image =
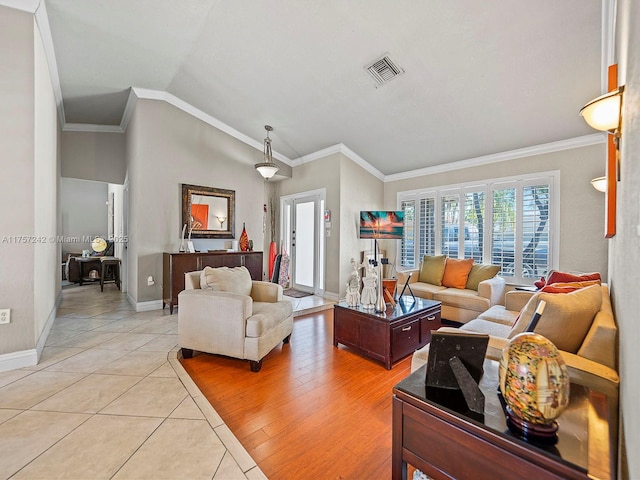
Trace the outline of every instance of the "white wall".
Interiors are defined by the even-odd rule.
[[[617,222],[617,233],[610,241],[609,272],[613,305],[619,329],[619,358],[621,382],[620,390],[623,449],[621,478],[640,479],[640,458],[637,454],[640,450],[640,411],[638,407],[640,395],[640,328],[638,324],[640,316],[640,296],[637,291],[640,284],[640,58],[640,7],[638,2],[630,0],[618,0],[617,41],[617,61],[619,65],[619,85],[625,85],[623,108],[622,137],[620,156],[620,179],[618,183]]]
[[[150,100],[138,100],[126,134],[127,175],[129,192],[128,245],[128,267],[129,295],[134,303],[160,302],[162,295],[162,253],[178,251],[181,231],[181,183],[235,190],[235,234],[238,239],[244,222],[250,239],[258,246],[264,245],[263,226],[263,207],[265,195],[265,182],[255,170],[254,164],[261,160],[262,152],[162,101]],[[193,240],[197,250],[224,248],[224,240],[212,239]],[[147,286],[147,276],[154,276],[156,285]]]
[[[432,186],[439,186],[555,170],[560,170],[560,261],[558,269],[568,271],[600,272],[605,280],[607,279],[607,251],[608,245],[604,237],[604,195],[594,189],[590,184],[590,179],[604,175],[605,143],[578,148],[469,168],[385,183],[385,207],[392,210],[397,208],[397,193]],[[399,247],[397,243],[388,243],[389,255],[394,259],[395,249]]]
[[[62,177],[61,185],[62,237],[73,239],[79,237],[80,241],[62,242],[62,252],[81,253],[83,249],[91,249],[91,241],[82,241],[84,236],[91,238],[98,236],[107,237],[107,214],[108,184],[101,182],[83,180]]]

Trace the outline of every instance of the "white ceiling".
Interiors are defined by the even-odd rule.
[[[445,2],[430,0],[276,0],[264,1],[206,0],[45,0],[58,68],[66,122],[119,126],[131,86],[168,92],[261,143],[265,124],[273,125],[273,149],[293,160],[341,142],[385,175],[403,172],[582,136],[594,133],[577,114],[582,105],[601,93],[602,0],[452,0]],[[387,52],[406,73],[378,88],[364,67]]]

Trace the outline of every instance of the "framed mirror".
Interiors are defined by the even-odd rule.
[[[185,237],[191,232],[191,238],[221,238],[230,239],[235,238],[234,230],[235,202],[235,191],[194,185],[182,184],[182,225],[187,225]]]

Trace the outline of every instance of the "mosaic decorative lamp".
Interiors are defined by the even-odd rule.
[[[566,365],[555,345],[545,337],[529,330],[512,338],[502,351],[499,367],[500,390],[506,404],[507,424],[512,432],[528,440],[556,443],[558,426],[555,420],[569,404],[570,381]],[[533,325],[527,328],[532,330],[538,320],[534,317]]]

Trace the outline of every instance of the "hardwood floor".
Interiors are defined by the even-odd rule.
[[[409,374],[411,357],[407,357],[388,370],[381,364],[359,356],[341,345],[337,348],[333,346],[333,309],[296,318],[290,344],[279,346],[266,357],[259,373],[250,372],[248,362],[201,353],[188,360],[182,360],[184,367],[204,394],[269,479],[314,479],[318,478],[379,479],[391,477],[392,387]]]

